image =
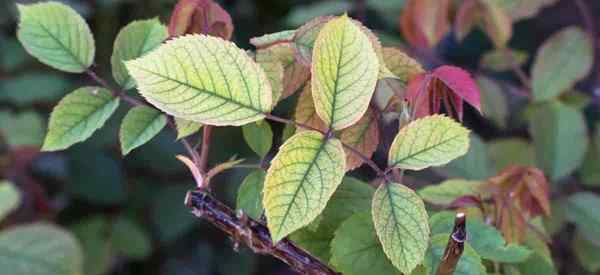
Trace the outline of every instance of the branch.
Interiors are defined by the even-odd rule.
[[[209,125],[205,125],[203,131],[202,144],[201,146],[199,164],[198,163],[199,168],[202,173],[206,173],[207,167],[208,158],[208,154],[210,149],[211,135],[213,126]]]
[[[205,191],[197,190],[189,191],[186,195],[185,202],[186,206],[192,209],[192,213],[199,218],[205,219],[230,236],[234,240],[236,247],[239,243],[243,243],[256,253],[261,254],[268,254],[282,261],[288,265],[294,270],[300,274],[319,275],[340,275],[338,273],[310,254],[297,246],[291,241],[286,238],[274,245],[273,244],[267,227],[261,223],[250,218],[241,212],[236,215],[233,210],[214,198]]]
[[[466,228],[466,217],[464,213],[461,212],[456,215],[454,227],[449,239],[437,271],[437,275],[452,275],[461,256],[463,252],[464,248],[464,243],[466,240],[467,235]]]

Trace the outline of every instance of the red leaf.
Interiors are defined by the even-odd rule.
[[[400,18],[400,28],[404,36],[413,46],[431,48],[437,44],[450,30],[449,11],[451,0],[409,0]]]
[[[231,39],[233,31],[233,25],[230,15],[220,6],[211,0],[180,0],[177,4],[171,17],[168,30],[171,37],[192,33],[199,33],[222,37],[227,40]]]
[[[441,81],[455,94],[472,106],[481,112],[480,97],[480,92],[475,81],[471,77],[469,73],[457,67],[444,65],[435,69],[432,74]]]

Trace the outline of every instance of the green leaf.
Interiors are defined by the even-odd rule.
[[[289,238],[296,244],[307,251],[312,255],[315,256],[324,262],[329,262],[331,255],[330,248],[330,244],[333,238],[333,232],[329,232],[326,228],[322,227],[318,227],[311,230],[308,226],[296,231],[289,235]]]
[[[0,233],[0,270],[7,271],[11,274],[18,275],[78,275],[82,274],[83,257],[81,249],[78,243],[71,234],[61,229],[49,224],[31,224],[27,225],[15,226]]]
[[[246,142],[254,152],[258,154],[262,159],[266,156],[270,150],[272,146],[273,137],[273,133],[269,123],[265,121],[259,123],[255,123],[247,124],[242,127],[243,136]]]
[[[54,103],[60,99],[71,88],[71,83],[65,77],[52,73],[37,73],[24,73],[12,78],[8,81],[4,81],[0,82],[0,101],[13,104],[19,107],[28,106],[37,103]],[[43,90],[39,88],[43,86]]]
[[[379,68],[379,62],[368,36],[346,16],[341,16],[330,21],[322,28],[318,36],[313,50],[312,75],[311,85],[317,113],[329,127],[338,130],[348,127],[358,121],[366,111],[377,81]]]
[[[472,181],[461,179],[450,179],[436,185],[429,185],[419,190],[418,193],[426,202],[444,206],[448,205],[458,198],[469,195],[476,196],[480,193],[483,182],[477,181]]]
[[[437,168],[436,171],[440,171],[447,176],[464,178],[470,180],[483,180],[493,176],[492,169],[492,165],[486,144],[482,141],[480,137],[473,133],[470,136],[468,153],[454,160],[443,167]]]
[[[578,81],[585,77],[591,69],[593,60],[593,53],[592,44],[586,33],[577,27],[567,27],[550,37],[538,50],[532,69],[532,85],[533,99],[537,102],[551,99],[566,91],[570,88]]]
[[[525,139],[519,138],[505,138],[503,139],[498,139],[488,143],[489,156],[494,164],[496,171],[501,171],[511,165],[535,166],[535,154],[533,146]]]
[[[66,189],[75,197],[86,200],[88,202],[104,206],[112,206],[120,204],[127,200],[127,189],[123,172],[123,165],[103,152],[97,149],[93,150],[91,149],[83,150],[75,147],[74,150],[70,151],[71,155],[69,159],[69,181]]]
[[[110,268],[113,255],[111,249],[111,244],[106,233],[111,231],[106,217],[97,215],[95,216],[87,217],[80,221],[72,227],[72,230],[81,243],[85,257],[84,268],[84,274],[89,275],[99,275],[106,274]]]
[[[502,49],[498,49],[487,52],[482,56],[480,63],[481,67],[494,71],[507,71],[512,69],[515,64],[521,68],[528,59],[528,53],[525,51],[504,48]]]
[[[338,14],[349,10],[353,7],[348,1],[342,0],[334,0],[330,1],[322,1],[311,4],[304,5],[299,8],[293,10],[286,18],[286,23],[291,26],[298,26],[308,21],[312,18],[332,14]]]
[[[153,201],[153,205],[151,210],[150,217],[158,236],[159,241],[163,244],[168,244],[173,242],[190,230],[196,225],[197,221],[189,212],[189,209],[182,203],[182,199],[188,190],[194,186],[193,183],[186,183],[168,186],[159,185],[160,188],[156,197]]]
[[[398,183],[381,184],[373,196],[372,209],[373,220],[377,234],[387,256],[396,268],[406,274],[410,273],[415,267],[423,261],[428,244],[430,231],[428,221],[428,216],[423,201],[410,189]]]
[[[533,139],[535,150],[537,164],[551,180],[556,180],[568,175],[576,169],[583,161],[588,145],[588,135],[584,118],[581,112],[563,104],[556,102],[551,102],[534,109],[534,113],[529,122],[529,130]]]
[[[507,121],[509,117],[509,109],[507,99],[499,83],[490,78],[482,76],[478,76],[476,80],[481,92],[481,101],[483,114],[498,126],[504,129],[507,125]]]
[[[458,262],[455,270],[453,274],[456,275],[487,275],[485,267],[482,263],[480,258],[475,251],[469,244],[465,244],[463,253]],[[437,274],[437,269],[439,265],[449,238],[449,234],[440,234],[432,236],[430,247],[427,252],[425,262],[424,264],[427,270],[427,274],[432,275]]]
[[[567,203],[566,216],[569,221],[576,224],[579,232],[588,240],[600,245],[600,196],[597,195],[591,192],[578,192],[578,193],[571,195],[568,199]]]
[[[181,139],[196,133],[197,132],[201,129],[203,125],[197,122],[193,121],[191,121],[179,118],[175,118],[175,122],[177,131],[177,139]]]
[[[448,163],[452,160],[466,154],[469,148],[469,131],[458,123],[450,118],[442,115],[432,115],[413,121],[401,129],[395,138],[391,146],[388,159],[390,166],[403,169],[420,170],[432,166],[440,166]]]
[[[331,243],[331,264],[339,271],[347,275],[377,274],[384,275],[401,274],[386,257],[382,247],[377,238],[371,214],[367,211],[354,214],[342,223],[338,230],[336,230],[334,239]]]
[[[308,224],[318,216],[326,206],[327,202],[341,182],[345,169],[345,157],[341,143],[336,139],[328,139],[320,133],[313,131],[304,131],[294,135],[281,146],[279,152],[273,160],[266,176],[263,200],[269,229],[274,242],[278,242],[287,235]]]
[[[267,34],[260,36],[251,38],[250,41],[251,44],[258,48],[264,48],[272,45],[277,43],[284,42],[292,40],[296,31],[294,30],[286,30],[278,32]]]
[[[46,136],[42,147],[42,151],[53,151],[65,149],[74,144],[85,140],[91,136],[96,130],[103,126],[119,105],[119,99],[112,96],[110,92],[104,88],[94,87],[83,87],[74,91],[63,98],[53,110],[49,121],[48,132]]]
[[[147,258],[152,251],[151,239],[149,234],[136,222],[123,216],[116,219],[112,225],[111,244],[116,251],[136,260]]]
[[[596,245],[582,237],[580,234],[576,234],[572,246],[574,250],[576,256],[582,266],[588,271],[593,273],[600,271],[600,254],[597,252],[600,251],[600,246]]]
[[[237,198],[236,207],[239,211],[240,209],[250,217],[257,220],[259,219],[263,211],[263,206],[261,193],[263,189],[266,173],[262,170],[255,170],[246,176],[239,188],[237,194]]]
[[[596,130],[593,140],[580,170],[580,177],[583,184],[590,186],[600,186],[600,123],[597,123],[595,128]]]
[[[130,61],[125,62],[130,74],[136,81],[141,94],[151,103],[163,111],[174,116],[211,125],[223,126],[227,125],[238,126],[262,119],[265,113],[270,111],[272,104],[271,87],[263,70],[242,50],[238,48],[232,43],[219,38],[202,35],[186,35],[168,41],[143,57]]]
[[[124,89],[132,89],[136,84],[129,74],[125,66],[124,62],[133,59],[138,58],[146,54],[160,45],[168,36],[167,28],[156,18],[147,20],[134,21],[121,29],[115,40],[111,60],[113,76],[117,83]]]
[[[17,7],[20,15],[20,19],[17,33],[17,37],[27,51],[41,62],[52,67],[66,72],[79,73],[84,72],[93,62],[95,51],[94,39],[88,25],[85,21],[76,11],[69,7],[58,2],[45,2],[36,4],[24,5],[18,4]]]
[[[146,143],[159,133],[165,126],[167,122],[166,116],[157,110],[147,106],[137,106],[132,108],[123,119],[119,133],[119,138],[121,145],[121,150],[123,155],[127,155],[132,150]]]
[[[0,222],[13,211],[18,207],[21,201],[21,194],[17,188],[10,182],[6,181],[0,181]]]
[[[319,222],[319,227],[326,229],[326,231],[332,234],[341,224],[345,220],[354,214],[360,212],[370,209],[375,189],[367,183],[351,177],[344,177],[341,185],[337,189],[327,204],[327,206],[321,215],[321,218]]]
[[[481,220],[476,218],[467,218],[467,225],[468,243],[482,258],[497,262],[510,263],[524,262],[531,254],[531,250],[523,246],[515,244],[507,244],[499,231],[494,227],[485,223]],[[448,236],[452,233],[456,213],[445,211],[437,213],[430,218],[430,223],[432,235],[441,234]]]
[[[544,241],[536,237],[532,237],[533,233],[529,233],[526,240],[525,245],[533,249],[534,253],[530,256],[525,261],[514,266],[519,273],[523,275],[532,274],[557,275],[558,273],[554,265],[553,260],[547,245]],[[509,267],[508,265],[505,267]]]
[[[9,145],[14,147],[23,146],[33,146],[37,147],[41,145],[43,141],[45,132],[44,127],[44,122],[42,118],[38,113],[30,111],[16,113],[1,111],[0,114],[0,133],[8,144]]]

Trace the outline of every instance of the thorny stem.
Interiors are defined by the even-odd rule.
[[[285,238],[274,245],[267,227],[263,224],[250,218],[242,212],[234,213],[234,211],[213,197],[206,190],[196,190],[187,192],[185,200],[185,205],[192,209],[192,213],[198,217],[208,221],[230,236],[234,242],[234,249],[238,247],[240,243],[244,244],[258,254],[268,254],[282,261],[288,265],[294,270],[300,274],[317,275],[341,275],[334,270],[306,251],[302,249],[286,238]]]
[[[450,236],[439,266],[437,271],[437,275],[452,275],[461,256],[463,252],[464,248],[464,243],[467,239],[466,222],[466,215],[463,213],[457,213],[455,218],[455,222],[453,230]]]

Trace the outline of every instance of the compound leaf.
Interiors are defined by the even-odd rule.
[[[336,139],[328,139],[320,133],[313,131],[304,131],[296,134],[289,139],[280,147],[280,151],[273,160],[266,176],[263,200],[269,229],[274,242],[278,242],[287,235],[308,224],[318,216],[326,206],[327,202],[341,182],[345,169],[345,157],[341,143]]]
[[[469,130],[468,130],[452,119],[442,115],[432,115],[414,121],[402,128],[394,140],[391,147],[388,159],[390,166],[405,169],[420,170],[432,166],[439,166],[447,163],[467,153],[469,146]]]
[[[138,106],[131,109],[125,116],[121,125],[119,136],[121,146],[122,154],[127,155],[132,150],[146,143],[160,132],[165,126],[167,122],[166,116],[156,109],[146,106]]]
[[[73,9],[61,3],[55,2],[44,2],[36,4],[24,5],[18,4],[17,6],[20,16],[20,20],[17,33],[17,37],[27,51],[41,62],[59,70],[74,73],[80,73],[85,71],[93,62],[95,51],[94,39],[88,25],[82,17]]]
[[[372,205],[372,212],[375,229],[380,240],[386,255],[391,261],[395,267],[405,274],[409,274],[415,267],[423,261],[428,246],[430,229],[429,230],[428,217],[423,201],[414,191],[398,183],[390,183],[388,184],[382,184],[375,193]]]
[[[271,87],[265,74],[258,64],[253,61],[244,51],[236,47],[233,43],[214,37],[203,35],[186,35],[168,41],[153,51],[141,58],[126,62],[129,72],[135,80],[142,95],[151,103],[163,111],[174,116],[211,125],[223,126],[228,125],[239,126],[265,118],[264,113],[270,111],[272,103]]]
[[[48,131],[42,147],[42,151],[53,151],[65,149],[75,143],[83,141],[90,137],[96,130],[103,126],[119,105],[119,99],[112,96],[110,92],[104,88],[94,87],[82,87],[64,97],[53,110],[50,117]]]

